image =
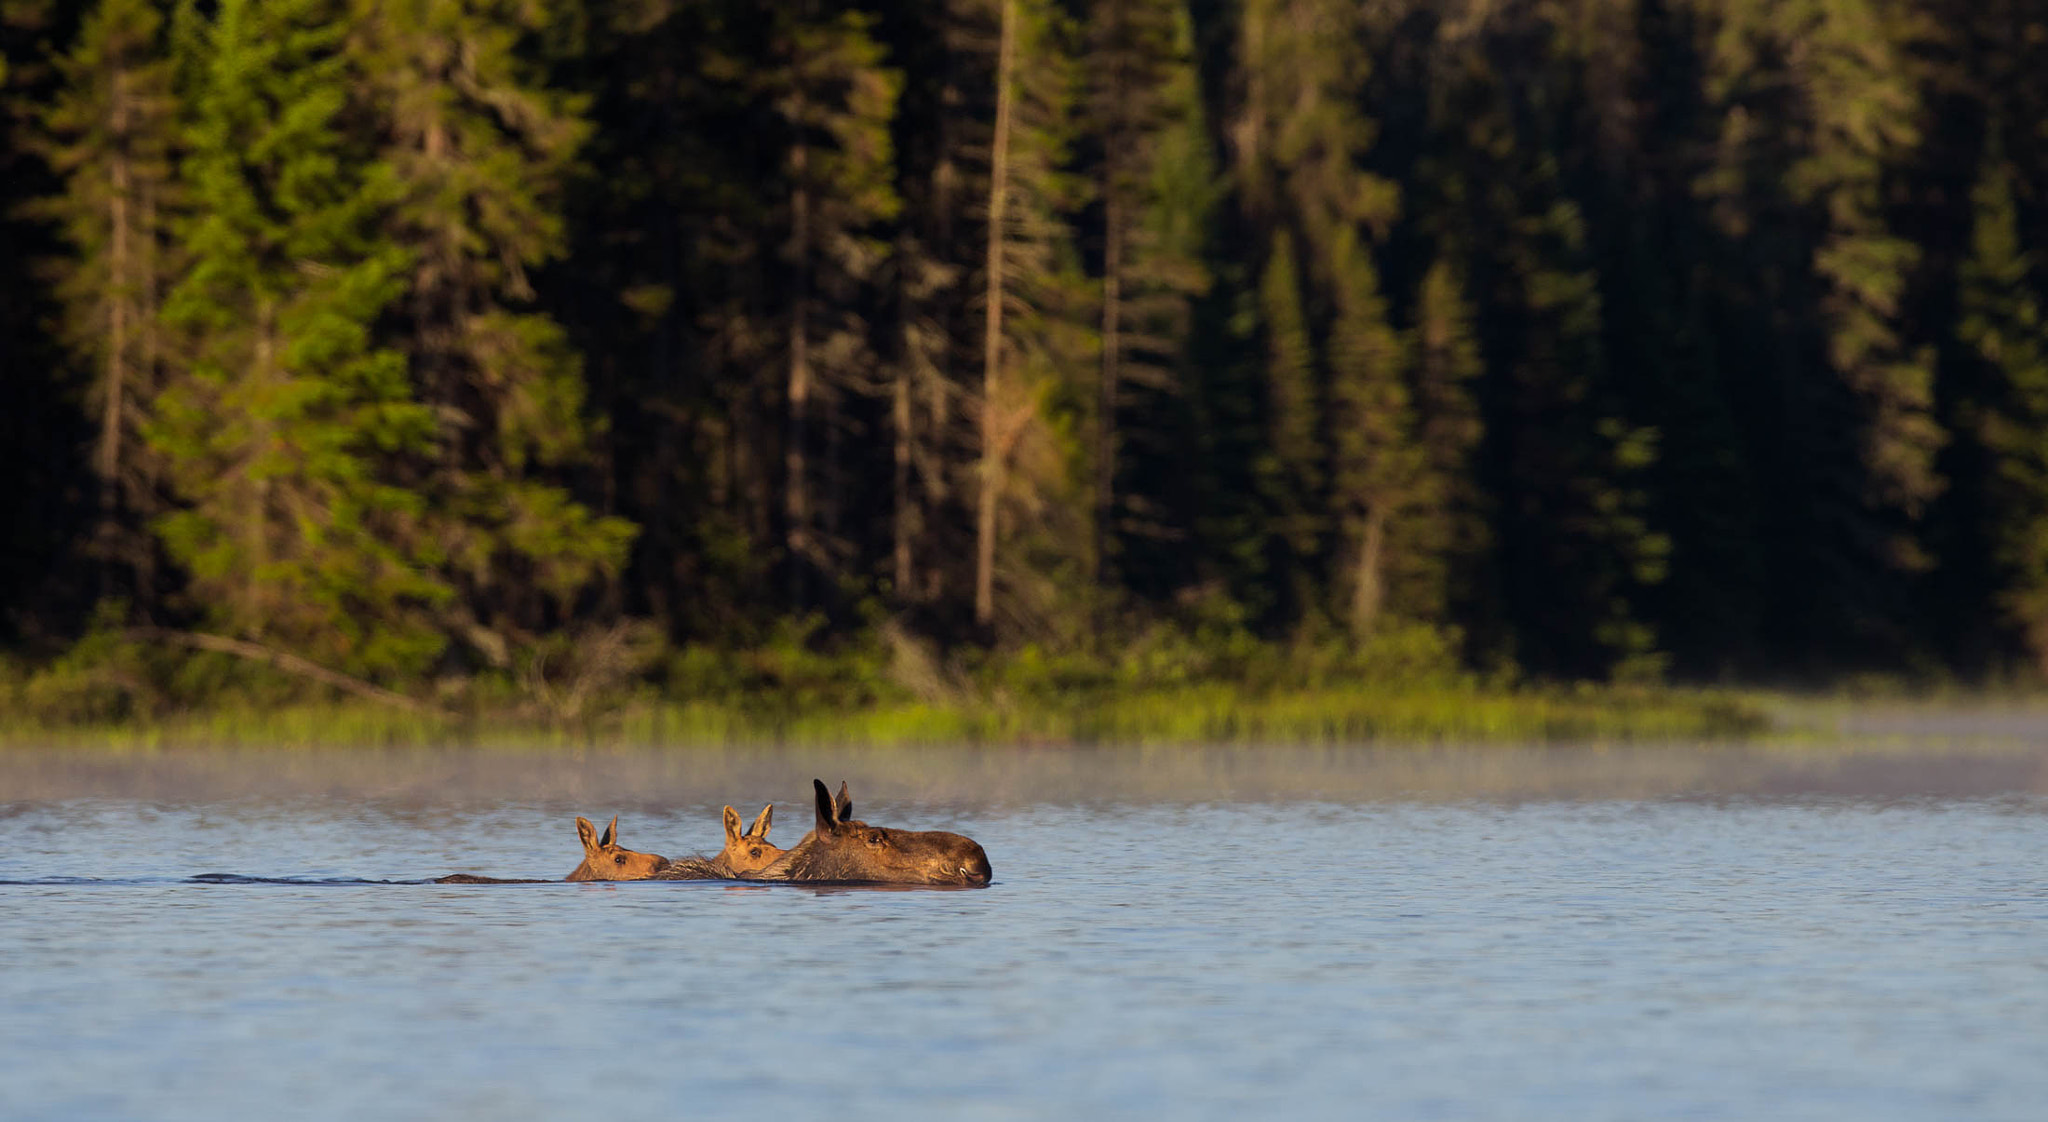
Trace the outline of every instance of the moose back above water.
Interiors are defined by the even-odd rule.
[[[968,837],[945,831],[913,831],[876,827],[853,818],[851,801],[844,783],[836,800],[821,781],[813,779],[817,821],[813,831],[774,863],[745,879],[816,883],[851,883],[986,886],[993,872],[983,848]]]

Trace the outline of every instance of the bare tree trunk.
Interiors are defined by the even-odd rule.
[[[977,531],[975,621],[985,627],[993,621],[993,574],[996,550],[997,506],[1003,483],[1003,462],[997,434],[1004,288],[1005,205],[1007,200],[1008,148],[1012,109],[1011,88],[1015,49],[1016,0],[1002,0],[997,76],[997,110],[991,146],[991,159],[986,270],[986,310],[983,389],[981,407],[982,466]]]
[[[915,522],[912,505],[915,501],[912,490],[912,441],[911,374],[910,359],[906,356],[905,361],[899,365],[893,383],[892,417],[894,434],[892,487],[894,500],[893,539],[893,586],[898,602],[910,599],[914,588],[913,551],[911,539]]]
[[[1120,352],[1121,286],[1123,262],[1124,210],[1115,179],[1116,161],[1111,157],[1109,189],[1105,193],[1105,228],[1102,343],[1095,448],[1095,499],[1094,548],[1090,561],[1094,583],[1104,583],[1114,507],[1114,483],[1116,460],[1116,413],[1120,387]]]
[[[157,318],[158,305],[157,217],[155,193],[145,188],[138,193],[138,262],[139,294],[137,310],[140,350],[134,377],[140,384],[124,396],[123,414],[117,421],[125,434],[129,421],[127,414],[139,406],[126,403],[152,392],[159,383],[157,370],[160,357]],[[146,535],[131,535],[127,560],[132,574],[134,605],[149,619],[155,605],[155,552]],[[130,456],[125,470],[131,482],[124,482],[122,490],[130,517],[135,517],[139,507],[146,515],[153,506],[149,498],[154,478],[153,458]]]
[[[1384,580],[1381,570],[1386,520],[1383,506],[1375,504],[1367,514],[1355,578],[1351,611],[1351,627],[1354,637],[1362,638],[1369,633],[1382,608]]]
[[[109,235],[107,289],[107,327],[104,399],[96,467],[100,480],[100,527],[102,594],[110,593],[116,560],[112,554],[118,528],[127,389],[130,375],[129,311],[133,295],[130,199],[133,189],[132,169],[127,151],[128,110],[123,71],[116,71],[112,78],[110,131],[115,139],[110,164]]]
[[[960,439],[952,409],[954,385],[951,374],[941,367],[925,379],[928,407],[927,438],[919,468],[924,484],[924,510],[933,511],[943,510],[953,500],[954,458],[958,453],[957,444]],[[929,603],[944,603],[957,568],[944,563],[928,562],[925,567],[923,597]],[[930,524],[925,522],[919,529],[928,529]]]
[[[806,567],[811,561],[810,511],[806,446],[811,379],[808,357],[810,222],[810,198],[806,181],[808,149],[800,136],[791,153],[792,190],[791,207],[794,294],[787,380],[788,434],[785,455],[785,512],[791,607],[802,608],[804,600]],[[801,127],[801,93],[796,114]]]

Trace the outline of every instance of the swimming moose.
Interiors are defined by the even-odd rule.
[[[984,849],[966,836],[943,831],[910,831],[876,827],[853,818],[852,802],[845,782],[835,800],[821,781],[815,780],[816,827],[787,852],[766,841],[772,820],[772,805],[763,809],[751,827],[742,832],[738,813],[730,805],[723,808],[725,846],[716,857],[671,858],[626,849],[618,844],[617,815],[600,835],[589,820],[577,817],[577,829],[586,857],[566,879],[570,881],[673,880],[719,880],[827,884],[889,884],[976,887],[988,885],[992,872]],[[531,883],[457,873],[435,883]]]
[[[776,862],[744,878],[809,883],[857,883],[986,886],[993,872],[983,848],[967,837],[944,831],[909,831],[875,827],[852,817],[852,804],[844,781],[836,800],[821,781],[814,779],[816,828]]]
[[[577,818],[578,833],[586,852],[585,860],[565,879],[572,881],[608,881],[653,879],[688,880],[733,879],[763,869],[781,857],[784,851],[766,841],[772,819],[772,803],[759,814],[750,828],[741,832],[739,814],[729,805],[723,808],[726,844],[719,854],[709,859],[693,856],[671,859],[658,855],[627,850],[617,844],[616,815],[600,839],[588,819]]]

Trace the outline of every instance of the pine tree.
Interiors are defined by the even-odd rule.
[[[1069,216],[1077,204],[1078,186],[1065,168],[1077,82],[1070,49],[1070,29],[1058,9],[1034,0],[1001,0],[994,82],[998,101],[988,151],[986,250],[980,267],[983,310],[974,614],[978,625],[1010,631],[1051,628],[1061,599],[1060,570],[1086,558],[1086,523],[1071,523],[1073,512],[1087,510],[1083,452],[1071,439],[1076,404],[1069,374],[1092,348]],[[1011,532],[1011,520],[1034,531],[1026,542]],[[999,583],[1008,602],[1004,620],[997,621]]]
[[[423,498],[379,470],[387,456],[426,451],[433,436],[433,413],[413,400],[401,354],[375,343],[372,330],[402,291],[407,254],[376,234],[376,224],[399,195],[390,171],[340,127],[353,77],[340,50],[342,14],[323,0],[223,0],[212,20],[186,27],[179,44],[204,55],[182,61],[198,85],[185,92],[189,118],[181,176],[190,192],[189,268],[165,300],[164,316],[181,341],[145,432],[183,506],[157,522],[167,550],[187,570],[192,598],[212,624],[240,638],[274,644],[359,673],[402,675],[420,671],[444,646],[432,613],[452,592],[434,573],[442,544],[422,531]]]
[[[64,192],[63,180],[48,166],[39,118],[60,95],[60,74],[52,63],[69,43],[78,7],[46,0],[0,0],[0,386],[5,386],[4,440],[0,440],[0,524],[9,528],[0,538],[0,636],[63,634],[89,609],[101,574],[76,562],[97,521],[97,502],[80,503],[100,491],[89,457],[93,432],[79,408],[92,374],[78,367],[60,337],[63,311],[50,280],[70,251],[59,223],[48,221],[44,200]]]
[[[788,428],[785,449],[785,537],[796,609],[805,606],[804,582],[807,571],[833,572],[848,550],[838,539],[837,502],[822,520],[816,508],[812,447],[822,426],[828,447],[835,446],[846,421],[839,403],[848,393],[875,392],[868,375],[876,363],[865,314],[876,305],[872,287],[891,248],[881,235],[898,210],[890,129],[901,77],[882,63],[882,50],[871,34],[871,19],[857,12],[815,13],[807,4],[780,13],[788,23],[777,32],[783,64],[765,78],[788,138],[788,234],[786,260],[791,286],[786,401]],[[836,473],[841,467],[829,457],[825,468]]]
[[[566,258],[533,277],[542,303],[559,317],[581,359],[593,410],[605,424],[593,434],[592,473],[603,481],[606,506],[638,524],[629,570],[619,587],[625,610],[653,615],[677,637],[750,639],[789,603],[772,579],[780,544],[772,528],[780,416],[770,406],[788,371],[771,352],[787,331],[765,294],[774,287],[765,275],[788,234],[774,234],[770,213],[786,150],[773,143],[756,76],[773,69],[762,29],[772,12],[757,5],[689,0],[588,1],[578,5],[580,50],[553,69],[564,84],[589,94],[590,141],[581,149],[588,167],[567,186]]]
[[[1101,343],[1091,453],[1094,482],[1094,541],[1089,564],[1097,584],[1105,582],[1117,518],[1120,414],[1128,382],[1159,390],[1169,388],[1185,326],[1186,298],[1200,292],[1206,281],[1189,237],[1174,230],[1198,216],[1206,186],[1200,136],[1189,136],[1189,125],[1199,127],[1187,20],[1174,4],[1145,0],[1137,3],[1101,2],[1092,7],[1085,64],[1088,76],[1087,129],[1096,149],[1096,193],[1102,208]],[[1167,194],[1193,177],[1193,197],[1173,198]]]
[[[1999,601],[2008,621],[2023,637],[2024,645],[2044,673],[2048,673],[2048,321],[2044,319],[2034,280],[2037,263],[2021,242],[2009,168],[1998,144],[1990,144],[1971,198],[1975,210],[1970,256],[1961,270],[1958,335],[1989,374],[1988,391],[1970,410],[1980,440],[1992,458],[1984,529],[2000,579]]]
[[[891,58],[917,79],[905,84],[893,124],[898,165],[894,179],[905,206],[891,257],[885,364],[890,379],[891,579],[896,607],[916,610],[928,630],[952,632],[972,615],[973,602],[956,591],[973,585],[978,565],[979,488],[969,476],[977,456],[980,427],[971,403],[985,371],[985,316],[973,315],[978,265],[986,261],[987,241],[973,237],[987,199],[968,182],[967,169],[985,154],[982,124],[992,118],[998,84],[990,77],[1000,54],[1000,9],[970,0],[924,0],[882,9],[884,38]]]
[[[1349,555],[1349,577],[1338,582],[1341,617],[1356,637],[1364,637],[1374,629],[1386,601],[1390,527],[1403,521],[1420,499],[1424,462],[1415,438],[1415,411],[1406,380],[1408,361],[1403,342],[1389,322],[1374,263],[1352,229],[1340,229],[1329,250],[1335,285],[1336,309],[1328,346],[1333,433],[1332,503],[1343,526],[1344,552]]]
[[[1298,556],[1313,556],[1319,549],[1324,528],[1317,500],[1323,490],[1323,457],[1318,428],[1321,403],[1293,239],[1285,229],[1277,233],[1259,285],[1258,310],[1265,340],[1264,378],[1268,396],[1268,430],[1261,476],[1273,515],[1273,524],[1277,539]]]
[[[1484,432],[1473,388],[1484,368],[1461,272],[1447,257],[1433,259],[1419,284],[1409,345],[1413,373],[1416,437],[1420,458],[1412,516],[1403,528],[1414,540],[1396,555],[1412,559],[1392,574],[1390,584],[1406,616],[1423,621],[1451,622],[1453,600],[1472,601],[1476,566],[1490,540],[1473,462]]]
[[[1406,351],[1382,293],[1375,245],[1387,236],[1401,211],[1397,186],[1367,167],[1380,130],[1358,110],[1369,71],[1363,49],[1367,13],[1355,5],[1313,0],[1256,0],[1244,9],[1240,51],[1246,92],[1234,134],[1241,195],[1251,220],[1267,228],[1276,242],[1262,290],[1269,338],[1276,496],[1281,503],[1302,608],[1324,605],[1359,638],[1372,631],[1385,604],[1389,571],[1414,567],[1420,559],[1393,553],[1417,541],[1397,528],[1419,497],[1422,468]],[[1299,254],[1300,293],[1289,297],[1279,267]]]
[[[577,595],[597,580],[616,576],[635,530],[623,519],[597,516],[574,499],[558,477],[589,455],[581,364],[557,321],[535,306],[531,273],[563,252],[562,193],[588,129],[579,100],[549,86],[525,47],[558,28],[552,6],[520,0],[353,0],[349,9],[348,60],[365,79],[366,108],[380,127],[378,157],[389,170],[399,196],[381,219],[383,235],[413,262],[405,284],[406,360],[420,403],[436,419],[433,448],[410,465],[436,548],[445,552],[441,575],[457,593],[444,605],[448,628],[493,664],[507,665],[512,647],[561,622]]]
[[[39,209],[62,224],[72,252],[64,261],[59,290],[67,307],[72,351],[97,372],[92,384],[98,423],[93,462],[99,485],[96,549],[108,571],[101,594],[116,592],[111,572],[126,570],[125,591],[145,602],[153,599],[153,554],[136,521],[154,514],[157,468],[143,456],[137,431],[143,405],[153,396],[162,344],[157,317],[161,285],[167,273],[163,250],[167,217],[174,200],[171,159],[175,110],[161,17],[153,0],[103,0],[83,24],[77,46],[59,64],[64,86],[42,120],[50,165],[65,178],[67,190]]]
[[[1907,7],[1872,0],[1700,5],[1707,42],[1706,104],[1720,119],[1717,149],[1698,181],[1731,257],[1717,263],[1714,319],[1730,365],[1750,371],[1738,405],[1754,435],[1762,530],[1771,543],[1765,618],[1783,655],[1816,663],[1905,652],[1912,578],[1930,563],[1918,523],[1942,485],[1934,459],[1945,437],[1932,413],[1932,354],[1902,334],[1905,289],[1921,258],[1919,247],[1896,232],[1887,202],[1899,163],[1920,140],[1923,106],[1906,59],[1919,32]]]
[[[1098,382],[1094,461],[1097,541],[1092,553],[1099,581],[1117,593],[1146,599],[1181,594],[1202,579],[1190,561],[1194,530],[1189,501],[1206,490],[1195,482],[1214,463],[1196,447],[1205,435],[1190,431],[1190,412],[1200,392],[1198,365],[1207,360],[1196,309],[1215,293],[1214,264],[1209,258],[1226,185],[1218,167],[1194,58],[1194,27],[1184,12],[1144,10],[1145,18],[1127,20],[1124,33],[1106,41],[1099,29],[1090,70],[1098,106],[1113,87],[1102,75],[1116,72],[1111,43],[1128,44],[1124,83],[1132,73],[1152,75],[1150,92],[1133,92],[1142,114],[1123,107],[1094,109],[1087,122],[1099,151],[1094,179],[1102,209],[1102,374]],[[1120,26],[1104,13],[1127,7],[1108,3],[1096,17],[1101,30]],[[1124,196],[1122,215],[1112,215],[1112,196]],[[1120,246],[1118,260],[1111,262],[1110,246]],[[1130,135],[1114,137],[1111,125]]]
[[[1663,580],[1670,540],[1648,521],[1647,471],[1656,461],[1659,433],[1634,418],[1605,348],[1606,317],[1587,216],[1563,176],[1572,116],[1579,108],[1570,67],[1555,63],[1559,31],[1539,10],[1517,7],[1492,12],[1480,25],[1439,30],[1427,129],[1432,155],[1419,166],[1414,213],[1465,271],[1486,370],[1477,387],[1485,427],[1476,472],[1492,515],[1490,571],[1499,596],[1487,618],[1470,620],[1477,644],[1538,673],[1578,677],[1655,671],[1655,630],[1642,609],[1643,592]]]

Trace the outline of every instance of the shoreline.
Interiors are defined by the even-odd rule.
[[[1330,688],[1250,693],[1225,685],[1200,685],[1047,703],[996,699],[805,708],[769,696],[739,704],[632,698],[569,721],[521,707],[466,713],[418,713],[358,701],[194,708],[154,719],[65,723],[19,714],[0,722],[0,750],[24,746],[113,750],[190,746],[297,748],[362,746],[565,749],[607,746],[731,747],[824,746],[868,748],[955,745],[1028,749],[1046,745],[1277,744],[1550,744],[1591,742],[1752,741],[1784,734],[1783,721],[1753,695],[1727,692],[1580,686],[1507,690],[1346,690]]]

